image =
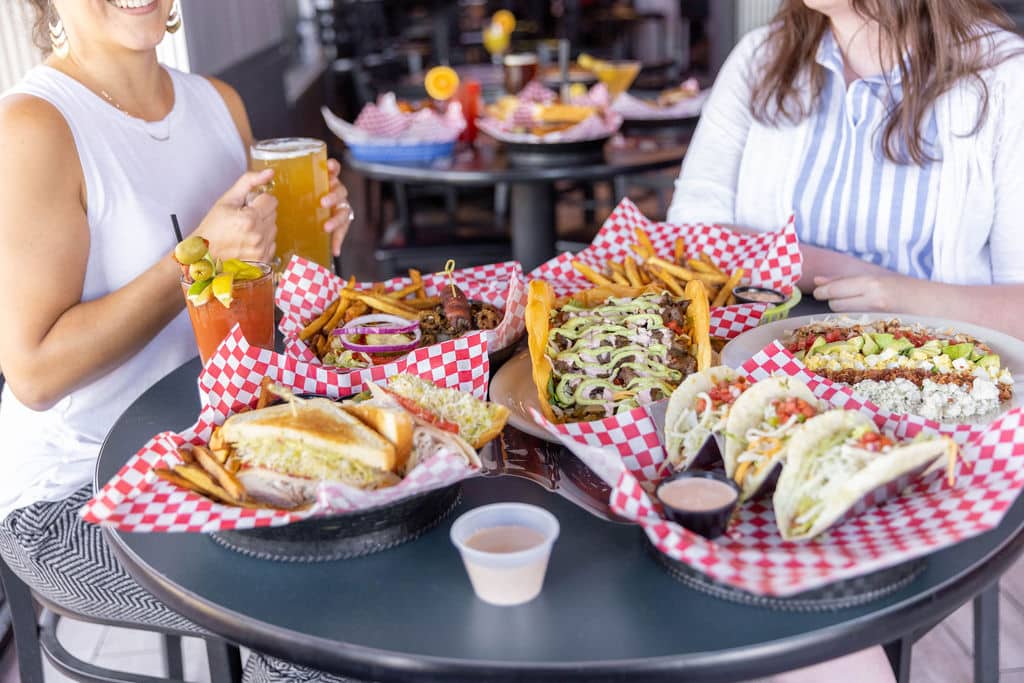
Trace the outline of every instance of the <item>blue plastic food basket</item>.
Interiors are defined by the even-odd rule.
[[[348,144],[349,149],[353,157],[358,160],[368,162],[393,163],[429,163],[439,159],[449,157],[453,154],[455,142],[428,143],[401,145],[360,144]]]

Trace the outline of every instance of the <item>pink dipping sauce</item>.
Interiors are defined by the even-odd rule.
[[[667,505],[677,509],[698,512],[712,511],[723,508],[733,503],[737,497],[736,491],[728,485],[713,479],[698,477],[685,477],[670,482],[660,487],[657,492],[658,497]]]

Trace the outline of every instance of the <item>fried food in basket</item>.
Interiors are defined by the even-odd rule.
[[[736,302],[732,290],[744,283],[745,270],[739,267],[729,274],[714,262],[709,255],[703,252],[696,258],[686,258],[685,241],[681,238],[676,239],[673,250],[673,260],[657,256],[649,236],[642,228],[635,228],[636,241],[631,247],[639,260],[627,255],[620,261],[610,261],[601,272],[579,260],[572,261],[573,268],[590,282],[598,287],[617,285],[639,288],[653,285],[653,290],[682,297],[689,282],[698,281],[703,283],[713,307],[728,305]]]
[[[437,297],[427,296],[420,271],[409,270],[410,284],[390,292],[384,291],[383,285],[375,285],[369,290],[358,290],[354,278],[350,279],[337,298],[318,316],[309,322],[299,334],[299,338],[326,365],[347,369],[357,369],[388,362],[417,348],[459,337],[471,331],[495,329],[503,320],[503,311],[490,303],[468,299],[458,286],[453,284],[445,286]]]

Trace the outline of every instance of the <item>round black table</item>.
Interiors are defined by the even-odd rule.
[[[509,206],[513,257],[528,271],[555,256],[555,182],[562,180],[591,181],[611,178],[616,180],[615,193],[617,197],[625,196],[624,180],[626,176],[680,166],[692,131],[690,127],[682,126],[675,130],[663,130],[656,135],[616,137],[607,143],[600,158],[590,162],[574,164],[518,165],[509,162],[502,146],[481,135],[474,147],[460,147],[452,158],[425,165],[359,161],[346,151],[343,158],[348,167],[373,180],[455,186],[486,186],[507,183],[512,187]]]
[[[376,681],[430,680],[443,681],[698,681],[744,680],[826,660],[876,644],[893,643],[889,653],[909,668],[909,643],[983,590],[991,610],[992,585],[1024,550],[1024,501],[1017,500],[998,529],[929,556],[924,572],[902,589],[866,605],[832,612],[779,612],[724,601],[683,586],[662,569],[649,554],[639,527],[605,521],[532,483],[513,477],[476,478],[463,483],[463,499],[452,517],[417,540],[365,558],[315,564],[273,563],[238,555],[201,534],[106,534],[117,556],[135,579],[174,609],[208,629],[244,646],[317,668]],[[476,599],[448,534],[454,516],[479,505],[510,499],[545,506],[562,524],[542,594],[530,604],[511,608],[492,607]],[[168,375],[139,398],[116,423],[101,450],[96,479],[104,483],[153,433],[190,426],[200,406],[195,383],[200,367],[196,359]],[[999,639],[990,622],[983,632],[988,666]],[[814,303],[799,308],[795,314],[818,312],[822,308]]]

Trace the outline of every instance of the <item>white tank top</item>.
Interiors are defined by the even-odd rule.
[[[174,107],[163,121],[148,122],[126,115],[69,76],[45,65],[31,70],[22,83],[4,94],[28,94],[48,101],[63,115],[73,135],[87,190],[87,214],[90,238],[82,301],[94,300],[121,288],[170,252],[176,243],[169,214],[176,213],[185,236],[197,227],[214,203],[246,169],[244,145],[222,97],[205,78],[168,69],[174,88]],[[185,310],[135,355],[107,375],[71,393],[48,411],[33,411],[21,403],[6,386],[0,404],[0,520],[12,510],[43,500],[60,500],[91,480],[99,447],[114,422],[143,391],[198,352]],[[126,461],[131,453],[117,454]],[[154,423],[154,434],[163,427]]]

